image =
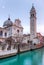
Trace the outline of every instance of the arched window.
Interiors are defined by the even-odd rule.
[[[33,44],[36,45],[36,43]]]
[[[16,31],[19,33],[19,30]]]
[[[3,34],[3,31],[0,31],[0,36],[4,35]]]
[[[33,15],[35,14],[31,14],[31,17],[35,16]]]
[[[7,34],[5,31],[5,36],[6,38]]]
[[[31,42],[29,41],[28,39],[27,43]]]
[[[32,18],[32,13],[31,16]]]
[[[34,14],[33,15],[34,17]]]

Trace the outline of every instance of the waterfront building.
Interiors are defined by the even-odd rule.
[[[22,44],[26,43],[25,44],[31,43],[30,44],[32,43],[33,44],[39,44],[40,43],[40,39],[42,39],[42,35],[38,34],[37,35],[36,26],[36,18],[37,20],[36,15],[36,11],[34,6],[33,5],[30,11],[30,26],[29,24],[30,28],[30,33],[28,34],[23,34],[23,28],[21,22],[21,20],[19,19],[15,19],[15,22],[12,22],[9,16],[8,19],[3,23],[3,27],[0,27],[0,50],[4,50],[2,49],[8,50],[13,49],[15,46],[15,44],[20,44],[18,43]],[[39,35],[40,35],[40,36],[39,37]]]

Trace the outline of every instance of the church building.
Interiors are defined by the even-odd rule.
[[[30,43],[31,40],[32,42],[32,44],[36,44],[40,43],[40,39],[38,37],[36,29],[37,28],[36,25],[37,25],[36,20],[37,19],[36,15],[36,11],[34,6],[33,5],[30,11],[30,20],[29,18],[30,22],[30,26],[29,24],[30,28],[30,33],[28,32],[30,34],[23,34],[23,28],[21,22],[21,20],[19,19],[15,19],[14,24],[11,20],[10,17],[3,23],[3,27],[0,27],[0,49],[1,47],[1,46],[6,45],[7,45],[6,48],[8,47],[8,44],[15,45],[13,44],[17,44],[17,42],[24,44],[22,43],[24,43],[28,44],[26,43]],[[10,42],[7,42],[8,41]]]

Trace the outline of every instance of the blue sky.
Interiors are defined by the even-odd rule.
[[[0,0],[0,25],[1,27],[6,19],[7,21],[8,16],[10,15],[12,21],[14,22],[16,18],[19,18],[21,21],[22,25],[24,28],[24,33],[30,33],[30,20],[29,16],[30,18],[30,13],[29,13],[32,6],[32,4],[33,2],[37,13],[37,32],[40,32],[43,36],[44,34],[44,0]]]

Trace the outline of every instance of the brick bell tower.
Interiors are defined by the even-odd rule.
[[[32,7],[30,11],[30,40],[33,41],[33,38],[37,37],[36,36],[36,11],[34,6],[32,4]]]

